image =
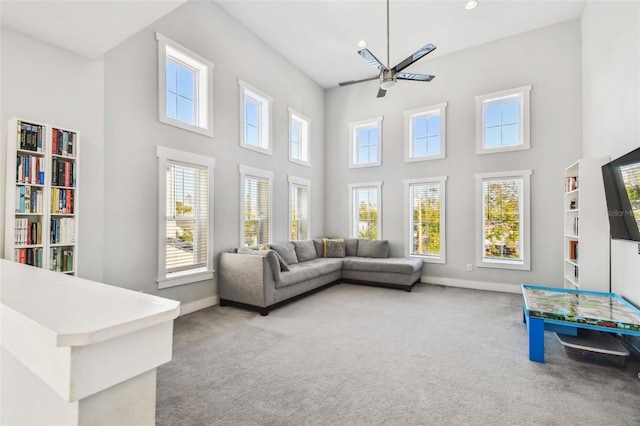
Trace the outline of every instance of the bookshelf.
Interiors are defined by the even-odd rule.
[[[7,150],[7,173],[5,235],[5,258],[11,260],[41,268],[73,275],[77,272],[78,184],[79,132],[31,120],[12,118],[8,125]]]
[[[564,172],[564,199],[563,203],[564,213],[564,288],[610,292],[609,261],[609,228],[601,169],[602,165],[609,161],[606,157],[597,159],[581,159],[567,167]]]

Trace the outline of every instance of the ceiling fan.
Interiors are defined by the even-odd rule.
[[[378,70],[379,74],[376,76],[359,80],[353,80],[339,83],[339,86],[344,86],[380,78],[380,85],[377,97],[384,97],[387,91],[395,86],[398,80],[408,80],[429,82],[436,77],[432,75],[428,75],[402,72],[400,72],[429,53],[437,48],[435,45],[429,43],[401,62],[392,68],[390,68],[389,51],[389,0],[387,0],[387,67],[382,63],[366,48],[358,51],[358,54]]]

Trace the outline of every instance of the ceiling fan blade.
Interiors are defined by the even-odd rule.
[[[396,72],[399,72],[406,68],[410,65],[423,57],[432,51],[436,49],[435,45],[429,43],[420,49],[400,63],[393,68]]]
[[[359,51],[358,50],[358,54],[359,54],[380,72],[381,70],[385,68],[383,64],[367,49],[366,48]]]
[[[397,79],[420,81],[422,81],[429,82],[435,78],[435,76],[431,75],[418,74],[408,73],[397,73],[396,75]]]
[[[358,80],[353,80],[339,83],[339,86],[344,86],[358,83],[367,81],[374,80],[379,78],[379,76],[374,76],[374,77]]]
[[[386,90],[385,90],[381,88],[380,87],[377,95],[377,98],[380,98],[385,96],[386,94]]]

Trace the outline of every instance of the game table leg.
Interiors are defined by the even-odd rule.
[[[544,363],[544,320],[529,316],[527,323],[529,338],[529,360],[537,362]]]

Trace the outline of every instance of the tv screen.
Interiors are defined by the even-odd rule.
[[[640,147],[602,166],[603,179],[610,226],[611,238],[615,239],[635,241],[640,242]]]

